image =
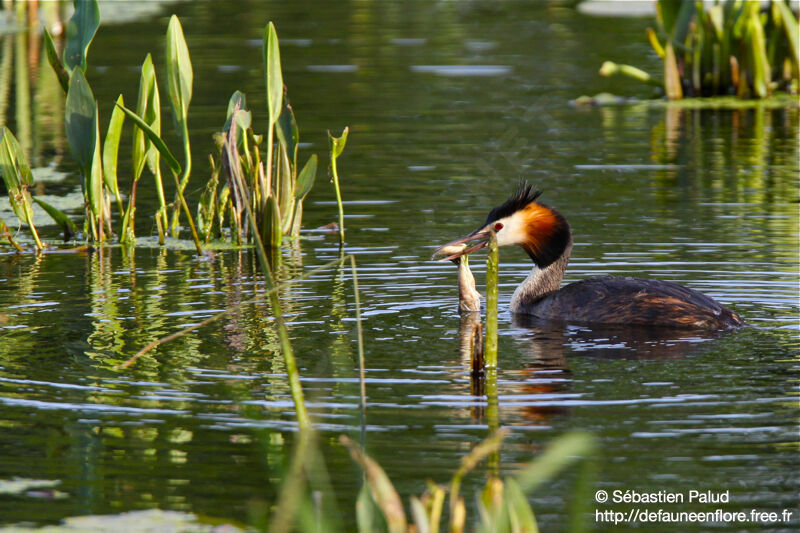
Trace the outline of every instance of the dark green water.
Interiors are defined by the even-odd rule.
[[[513,430],[501,454],[501,471],[510,474],[536,456],[552,438],[576,429],[592,432],[600,446],[596,478],[585,503],[590,510],[630,510],[630,504],[595,505],[592,496],[597,489],[677,492],[730,490],[730,503],[648,506],[669,511],[794,511],[792,523],[761,525],[774,531],[798,526],[798,207],[798,109],[683,110],[651,106],[575,109],[567,101],[606,90],[648,97],[648,90],[595,75],[604,58],[631,62],[657,72],[657,61],[643,37],[649,21],[582,17],[568,6],[535,2],[254,2],[179,2],[148,21],[102,27],[90,52],[89,76],[105,120],[118,92],[135,102],[139,65],[149,50],[163,70],[163,36],[171,11],[181,16],[194,63],[195,89],[190,115],[196,168],[190,188],[195,199],[205,182],[212,134],[222,125],[229,94],[243,89],[261,131],[266,121],[260,41],[266,20],[275,20],[281,40],[284,75],[301,130],[301,158],[315,152],[327,163],[325,131],[351,126],[351,137],[339,165],[346,203],[347,251],[356,255],[363,308],[367,372],[366,448],[387,471],[404,498],[422,493],[427,478],[446,483],[463,455],[488,433],[485,397],[472,395],[468,364],[460,355],[455,267],[428,261],[435,246],[474,229],[522,176],[546,190],[543,198],[570,219],[576,244],[565,281],[609,273],[673,280],[707,293],[740,313],[752,327],[722,335],[518,323],[506,310],[500,316],[499,421]],[[0,478],[60,479],[64,499],[0,496],[0,524],[54,522],[68,516],[152,508],[182,510],[245,522],[252,502],[273,502],[294,437],[293,407],[268,312],[262,304],[241,306],[228,317],[143,358],[127,371],[112,369],[149,342],[253,297],[252,256],[226,251],[201,261],[189,252],[141,248],[129,256],[114,248],[90,254],[0,255]],[[348,269],[317,274],[282,294],[311,411],[322,432],[322,447],[342,518],[350,529],[360,474],[338,442],[340,433],[361,438],[352,277]],[[563,530],[575,477],[574,470],[531,495],[542,530]],[[307,239],[285,252],[283,276],[293,276],[338,257],[335,236],[307,231]],[[304,227],[312,229],[336,219],[333,189],[322,174],[306,205]],[[531,266],[522,250],[502,250],[501,303],[503,309]],[[33,152],[43,166],[66,149],[64,139],[33,135]],[[139,236],[151,235],[154,194],[140,187]],[[65,153],[66,182],[44,185],[40,192],[63,195],[79,186],[78,176]],[[756,529],[759,524],[683,524],[676,529]],[[481,468],[464,484],[467,504],[486,479]],[[482,255],[471,261],[482,286]],[[639,528],[660,532],[668,526],[648,523]]]

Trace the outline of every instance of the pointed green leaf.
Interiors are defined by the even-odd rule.
[[[116,198],[120,198],[117,173],[118,156],[118,152],[124,118],[124,113],[120,108],[115,106],[112,112],[103,148],[103,171],[106,185]],[[124,105],[123,95],[120,95],[115,103],[120,105]]]
[[[532,510],[524,494],[517,483],[513,478],[508,478],[505,483],[505,487],[504,491],[505,501],[509,515],[514,517],[512,523],[516,525],[518,531],[523,531],[527,533],[538,533],[538,527]]]
[[[572,432],[559,437],[551,442],[543,453],[521,471],[515,478],[523,492],[530,492],[546,481],[552,479],[561,470],[577,459],[587,456],[593,451],[595,444],[594,438],[590,434],[579,432]]]
[[[181,175],[181,168],[180,164],[170,151],[164,142],[156,132],[140,117],[130,110],[117,104],[130,119],[133,120],[137,127],[141,129],[145,134],[150,142],[152,142],[155,147],[166,162],[172,172],[177,175]]]
[[[244,93],[238,90],[232,94],[229,100],[226,117],[226,122],[223,131],[229,131],[234,111],[238,108],[237,121],[240,131],[237,135],[237,139],[241,140],[244,138],[239,134],[251,126],[252,118],[251,114],[246,105],[246,97]]]
[[[65,120],[67,139],[73,155],[80,165],[85,175],[89,171],[93,158],[93,153],[96,141],[95,134],[96,104],[91,90],[81,70],[77,68],[71,77],[65,105]]]
[[[286,95],[284,95],[284,102],[282,110],[278,120],[276,130],[279,141],[290,158],[293,168],[297,163],[297,153],[299,138],[299,131],[292,108]]]
[[[295,194],[295,198],[301,202],[311,190],[314,184],[317,170],[317,154],[312,154],[309,158],[306,164],[300,173],[297,180]]]
[[[85,170],[88,180],[86,187],[89,197],[91,210],[98,221],[100,220],[105,206],[104,184],[100,141],[99,120],[99,114],[95,103],[94,124],[94,146],[92,150],[92,157],[90,166],[88,171]]]
[[[1,170],[3,179],[9,192],[22,186],[30,186],[33,182],[33,178],[28,161],[19,143],[14,135],[7,127],[3,126],[0,132],[0,140],[2,140],[3,157]]]
[[[329,141],[329,145],[332,157],[337,158],[340,156],[344,149],[346,144],[349,132],[349,127],[345,127],[342,134],[339,138],[333,137],[329,131],[328,133]]]
[[[265,245],[274,248],[281,246],[282,237],[280,209],[274,195],[271,195],[267,200],[266,212],[264,216],[264,226],[262,229],[262,239]]]
[[[137,105],[137,114],[142,117],[152,130],[160,136],[161,132],[160,101],[155,71],[151,56],[149,53],[142,64]],[[151,173],[155,174],[158,168],[159,160],[159,154],[142,130],[135,129],[133,139],[133,158],[134,179],[139,179],[146,163],[150,166]]]
[[[69,75],[59,57],[51,36],[46,27],[44,30],[44,44],[48,61],[56,74],[64,93],[68,92],[69,82]]]
[[[166,39],[166,59],[168,86],[170,101],[179,134],[182,135],[183,129],[192,95],[193,81],[193,71],[188,48],[180,21],[176,15],[172,15],[168,27]]]
[[[780,12],[782,25],[790,46],[792,57],[794,74],[796,77],[800,66],[800,39],[799,35],[798,22],[789,6],[783,0],[778,0],[774,4]]]
[[[270,127],[276,123],[281,112],[283,92],[283,82],[277,33],[273,23],[269,22],[265,32],[263,46],[265,69],[266,67],[266,79],[267,97]]]
[[[62,211],[56,208],[42,200],[36,197],[32,197],[33,201],[37,203],[61,228],[65,235],[66,240],[70,238],[77,232],[77,228],[73,221]]]
[[[77,66],[85,73],[88,50],[100,23],[100,15],[97,0],[74,0],[75,11],[66,28],[66,44],[64,54],[64,63],[67,69],[71,71]]]

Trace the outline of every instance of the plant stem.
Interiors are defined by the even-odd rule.
[[[339,234],[340,244],[343,244],[345,236],[344,230],[343,211],[343,207],[338,179],[337,164],[336,165],[337,157],[332,152],[331,157],[331,168],[336,196],[338,209],[339,223]]]
[[[196,249],[198,255],[202,255],[202,248],[192,216],[182,191],[181,192],[178,176],[173,173],[177,189],[176,191],[178,198],[178,200],[183,208],[186,215]]]
[[[498,279],[499,249],[495,235],[493,232],[488,247],[486,282],[487,286],[486,311],[485,354],[485,368],[490,369],[497,368],[498,342],[497,332],[498,324]]]

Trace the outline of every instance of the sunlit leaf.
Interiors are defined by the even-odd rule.
[[[172,172],[178,175],[182,172],[180,164],[170,151],[159,135],[140,117],[130,110],[117,104],[129,118],[134,121],[137,127],[141,129],[163,157]]]
[[[142,64],[137,105],[137,114],[142,117],[152,130],[160,136],[161,133],[160,100],[156,77],[151,55],[149,53]],[[133,137],[133,157],[134,179],[138,179],[143,171],[145,163],[149,165],[151,172],[156,173],[159,161],[159,154],[142,130],[135,129]]]
[[[313,187],[315,181],[317,169],[318,159],[316,154],[312,154],[298,176],[296,184],[295,197],[296,199],[301,201],[306,197]]]
[[[277,33],[273,23],[269,22],[265,32],[263,46],[267,94],[268,109],[269,115],[269,122],[271,127],[277,121],[281,111],[283,92],[283,82]]]
[[[798,70],[800,66],[800,42],[798,22],[789,6],[783,0],[779,0],[773,3],[780,12],[782,25],[786,36],[788,40],[792,55],[794,75],[797,76]]]
[[[100,23],[100,15],[97,0],[74,0],[75,10],[73,15],[66,27],[66,43],[63,62],[67,69],[71,71],[77,66],[85,73],[88,50]]]
[[[279,206],[273,194],[267,200],[262,230],[262,238],[267,238],[264,244],[276,248],[281,245],[282,238],[281,217]]]
[[[118,184],[117,168],[118,162],[118,152],[124,119],[124,113],[119,107],[115,106],[112,113],[104,143],[102,156],[103,162],[103,172],[106,185],[118,200],[120,199]],[[121,94],[115,103],[124,106],[123,96]]]
[[[226,122],[223,131],[229,131],[234,111],[238,109],[236,116],[237,124],[239,131],[237,137],[241,143],[243,135],[242,132],[251,126],[252,116],[246,105],[246,95],[237,89],[232,95],[229,100],[226,117]]]
[[[169,95],[178,133],[182,136],[189,106],[192,97],[193,81],[193,70],[188,49],[181,24],[177,16],[172,14],[168,27],[166,39],[166,64]]]
[[[336,138],[328,131],[329,145],[331,151],[332,157],[338,158],[344,150],[347,140],[349,132],[349,127],[345,127],[340,137]]]

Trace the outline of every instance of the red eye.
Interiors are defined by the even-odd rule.
[[[503,229],[503,227],[504,227],[502,223],[496,223],[494,227],[495,232],[496,231],[499,231]]]

